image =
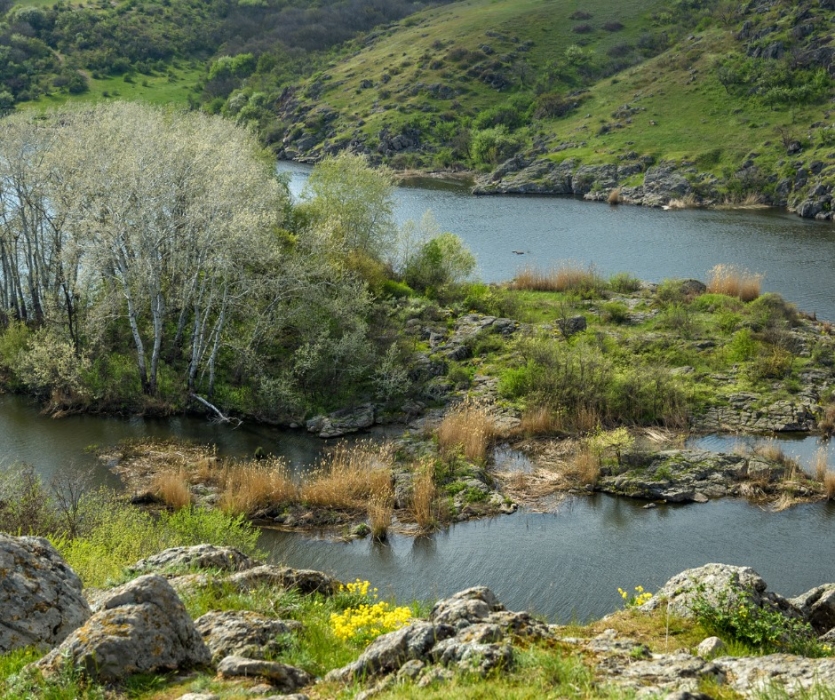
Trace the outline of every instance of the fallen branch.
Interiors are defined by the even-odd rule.
[[[215,420],[218,422],[234,424],[235,429],[243,423],[242,419],[229,417],[225,415],[214,405],[205,399],[194,393],[190,393],[190,397],[197,401],[216,414],[217,418]]]

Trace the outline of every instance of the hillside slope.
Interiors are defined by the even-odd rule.
[[[372,160],[401,168],[465,168],[487,173],[479,191],[572,193],[602,199],[618,188],[626,200],[665,205],[673,197],[686,204],[754,201],[792,207],[805,216],[830,218],[831,161],[835,138],[831,118],[834,2],[826,1],[755,0],[744,5],[712,0],[687,0],[611,3],[593,0],[582,4],[569,0],[466,0],[410,17],[388,30],[370,34],[354,53],[280,96],[275,107],[282,127],[273,131],[274,148],[283,157],[310,161],[343,149],[367,153]],[[652,198],[634,186],[643,186],[647,170],[662,182]],[[246,87],[236,99],[246,104]]]

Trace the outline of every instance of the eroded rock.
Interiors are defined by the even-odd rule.
[[[176,571],[211,569],[222,571],[237,572],[258,566],[259,562],[251,558],[234,548],[230,547],[222,547],[206,544],[202,544],[194,546],[170,548],[150,557],[140,560],[128,570],[137,573],[148,573],[155,572],[160,573]]]
[[[312,683],[314,678],[303,670],[283,663],[245,658],[240,656],[228,656],[218,664],[217,671],[221,677],[226,678],[245,677],[249,678],[256,677],[264,678],[281,691],[287,693],[292,693]]]
[[[278,653],[287,646],[277,637],[298,631],[303,626],[298,622],[273,619],[251,611],[210,611],[195,621],[195,625],[211,653],[213,662],[217,662],[228,656],[240,656],[253,659],[264,659],[265,655]]]

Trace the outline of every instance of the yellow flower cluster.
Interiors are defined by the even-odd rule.
[[[644,590],[643,586],[636,586],[634,595],[630,596],[628,592],[621,588],[618,588],[618,592],[625,601],[628,607],[635,607],[640,606],[647,602],[651,599],[653,594]]]
[[[349,608],[341,613],[332,613],[330,617],[331,626],[337,638],[344,641],[352,641],[366,643],[384,633],[396,630],[408,623],[411,618],[411,609],[407,607],[395,607],[385,602],[379,602],[372,604],[364,604],[354,608]]]
[[[355,582],[349,583],[344,585],[344,589],[350,594],[364,597],[368,597],[370,591],[376,600],[378,588],[371,589],[369,581],[357,578]]]

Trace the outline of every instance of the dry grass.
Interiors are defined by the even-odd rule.
[[[825,408],[822,416],[818,422],[818,427],[825,436],[832,436],[835,431],[835,403],[829,403]]]
[[[824,492],[828,500],[835,500],[835,471],[827,471],[825,475],[823,480]]]
[[[178,469],[160,473],[153,478],[151,490],[158,497],[168,506],[176,510],[190,506],[192,498],[189,486],[189,474],[183,467]]]
[[[697,198],[691,193],[681,198],[671,199],[668,203],[667,208],[678,210],[699,208],[700,204]]]
[[[322,462],[309,479],[304,482],[299,488],[301,500],[312,506],[327,508],[352,510],[363,509],[372,500],[392,497],[391,467],[393,462],[393,447],[389,444],[377,445],[370,443],[359,443],[350,447],[344,444],[337,446],[333,453]]]
[[[268,506],[296,501],[298,491],[296,485],[288,473],[285,463],[277,458],[266,462],[250,463],[233,463],[225,466],[219,478],[222,489],[218,504],[221,509],[227,513],[251,515]]]
[[[570,467],[571,474],[581,483],[585,485],[594,485],[599,480],[601,464],[599,454],[588,447],[584,447],[575,454]]]
[[[564,430],[564,425],[561,413],[556,413],[546,406],[529,407],[522,415],[518,431],[528,437],[553,434]]]
[[[597,289],[603,286],[603,281],[592,266],[584,268],[572,263],[563,263],[558,266],[545,270],[533,267],[526,267],[517,273],[511,284],[511,288],[522,290],[560,292],[575,290],[583,291]]]
[[[789,459],[784,452],[781,445],[773,439],[768,440],[754,445],[753,450],[754,454],[759,456],[767,460],[781,463],[785,463]]]
[[[579,406],[570,418],[575,431],[579,434],[588,434],[596,431],[601,424],[601,417],[599,413],[595,408],[587,406]]]
[[[828,466],[827,449],[824,447],[820,447],[816,452],[812,462],[812,470],[816,480],[825,485],[826,476],[828,472]]]
[[[614,188],[616,189],[611,190],[608,196],[607,200],[608,204],[613,205],[617,205],[621,203],[621,192],[619,188]]]
[[[467,401],[446,413],[437,431],[439,447],[442,454],[447,455],[454,453],[460,449],[468,460],[476,462],[481,462],[485,461],[490,443],[497,433],[494,418],[485,407]]]
[[[745,302],[754,300],[760,295],[763,276],[759,274],[753,274],[744,269],[729,265],[716,265],[710,272],[707,285],[707,292],[716,293],[738,298]]]
[[[391,526],[394,504],[393,494],[375,494],[368,500],[367,505],[368,524],[373,538],[381,541],[386,539],[389,527]]]
[[[424,530],[429,530],[436,524],[432,509],[436,494],[436,488],[434,480],[434,471],[430,462],[423,462],[416,468],[413,484],[412,509],[413,516],[417,524]]]

